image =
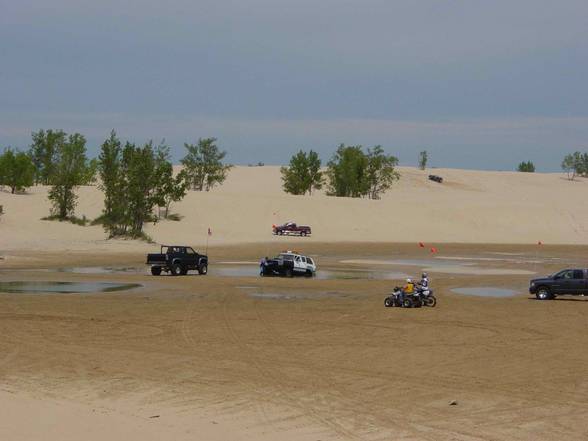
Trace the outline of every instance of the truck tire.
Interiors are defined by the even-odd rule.
[[[301,231],[300,235],[304,237],[305,236],[308,234],[304,231]]]
[[[188,271],[188,269],[186,267],[182,266],[181,267],[181,275],[187,275]]]
[[[161,267],[156,266],[152,266],[151,269],[151,273],[153,276],[157,276],[161,275],[162,269]]]
[[[207,264],[202,264],[198,269],[198,273],[201,275],[206,275],[207,273]]]
[[[292,278],[293,277],[293,273],[291,269],[287,269],[285,273],[285,276],[289,278]]]
[[[537,300],[549,300],[553,299],[553,296],[551,292],[547,287],[542,286],[537,289],[536,296]]]
[[[182,275],[182,270],[183,272],[182,266],[179,264],[173,264],[170,269],[171,275],[173,276],[177,276]]]

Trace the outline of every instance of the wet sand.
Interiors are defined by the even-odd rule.
[[[399,280],[357,279],[294,279],[204,276],[158,277],[132,272],[89,274],[34,269],[81,266],[141,267],[144,255],[66,255],[21,253],[20,258],[1,262],[0,280],[139,283],[144,287],[115,293],[78,294],[0,294],[0,436],[4,439],[167,439],[354,440],[584,440],[588,435],[588,422],[583,416],[588,410],[588,382],[583,373],[588,360],[584,336],[588,322],[588,300],[578,297],[540,303],[527,294],[529,275],[430,274],[439,305],[435,308],[407,309],[383,308],[384,297]],[[587,247],[550,247],[443,245],[437,257],[490,257],[499,259],[475,262],[482,269],[512,269],[544,274],[568,266],[586,266]],[[422,260],[425,268],[433,257],[412,245],[386,244],[312,244],[303,250],[316,256],[320,268],[339,270],[374,270],[368,265],[341,263],[350,259]],[[273,251],[269,244],[210,249],[211,261],[250,262]],[[454,294],[452,288],[489,287],[515,290],[521,294],[501,299]],[[394,270],[418,275],[419,265],[394,265]],[[526,258],[512,263],[513,254]]]

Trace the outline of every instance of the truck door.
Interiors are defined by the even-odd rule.
[[[584,282],[583,272],[578,270],[564,270],[557,274],[554,278],[554,282],[553,289],[554,293],[559,294],[577,294],[581,293],[583,288]]]
[[[585,274],[583,270],[575,269],[577,270],[573,270],[573,274],[572,285],[573,293],[578,295],[584,293],[586,289],[586,281]]]
[[[306,263],[302,261],[302,257],[298,255],[297,254],[294,258],[294,271],[301,272],[305,272],[306,270]]]

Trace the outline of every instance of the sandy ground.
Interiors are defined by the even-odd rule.
[[[588,187],[588,180],[581,178],[569,182],[562,174],[551,174],[434,169],[425,172],[411,168],[400,168],[401,178],[380,200],[370,200],[327,197],[322,192],[309,196],[291,196],[282,192],[279,167],[235,167],[224,185],[209,192],[189,192],[185,199],[172,206],[172,211],[184,217],[181,222],[165,221],[146,226],[146,232],[158,243],[179,243],[200,246],[205,244],[209,227],[213,230],[212,245],[265,242],[272,240],[270,225],[292,220],[313,226],[313,235],[307,242],[375,241],[380,242],[504,243],[534,244],[540,241],[551,244],[588,244],[588,205],[574,202],[584,200]],[[106,241],[101,226],[84,227],[39,220],[48,214],[47,187],[34,187],[25,195],[13,195],[0,191],[0,205],[4,206],[5,215],[0,218],[0,251],[24,249],[29,250],[63,250],[125,252],[145,252],[151,246],[133,241]],[[95,219],[102,210],[103,194],[95,187],[81,187],[79,191],[79,204],[75,214]],[[438,184],[427,179],[429,172],[445,177],[444,184]]]
[[[14,440],[100,440],[104,439],[237,440],[585,440],[588,436],[588,381],[584,374],[588,358],[585,341],[588,302],[582,298],[563,298],[549,302],[535,301],[526,292],[530,274],[488,275],[443,271],[449,261],[467,268],[516,270],[542,274],[567,266],[584,265],[587,248],[558,246],[444,245],[436,257],[413,245],[353,243],[325,244],[297,241],[326,269],[360,269],[368,265],[347,260],[384,261],[382,268],[414,274],[428,266],[439,301],[437,308],[409,309],[383,308],[383,299],[395,282],[383,280],[324,280],[202,276],[154,277],[144,274],[76,274],[34,269],[112,264],[141,267],[143,254],[78,254],[36,253],[0,263],[0,280],[116,281],[141,283],[144,287],[128,292],[79,295],[0,294],[0,438]],[[248,246],[211,248],[212,261],[250,261],[278,247],[273,243]],[[505,287],[519,292],[512,298],[487,298],[452,294],[452,287]]]

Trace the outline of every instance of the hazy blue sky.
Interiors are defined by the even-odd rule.
[[[183,155],[183,142],[215,135],[233,163],[284,163],[298,148],[317,150],[326,161],[339,143],[381,144],[405,164],[415,164],[419,150],[429,149],[432,165],[492,169],[511,169],[521,160],[532,159],[541,170],[557,170],[565,152],[588,149],[588,0],[352,0],[170,0],[166,1],[0,0],[0,146],[28,147],[33,129],[58,128],[87,135],[92,154],[113,127],[122,138],[138,141],[167,139],[177,159]]]

